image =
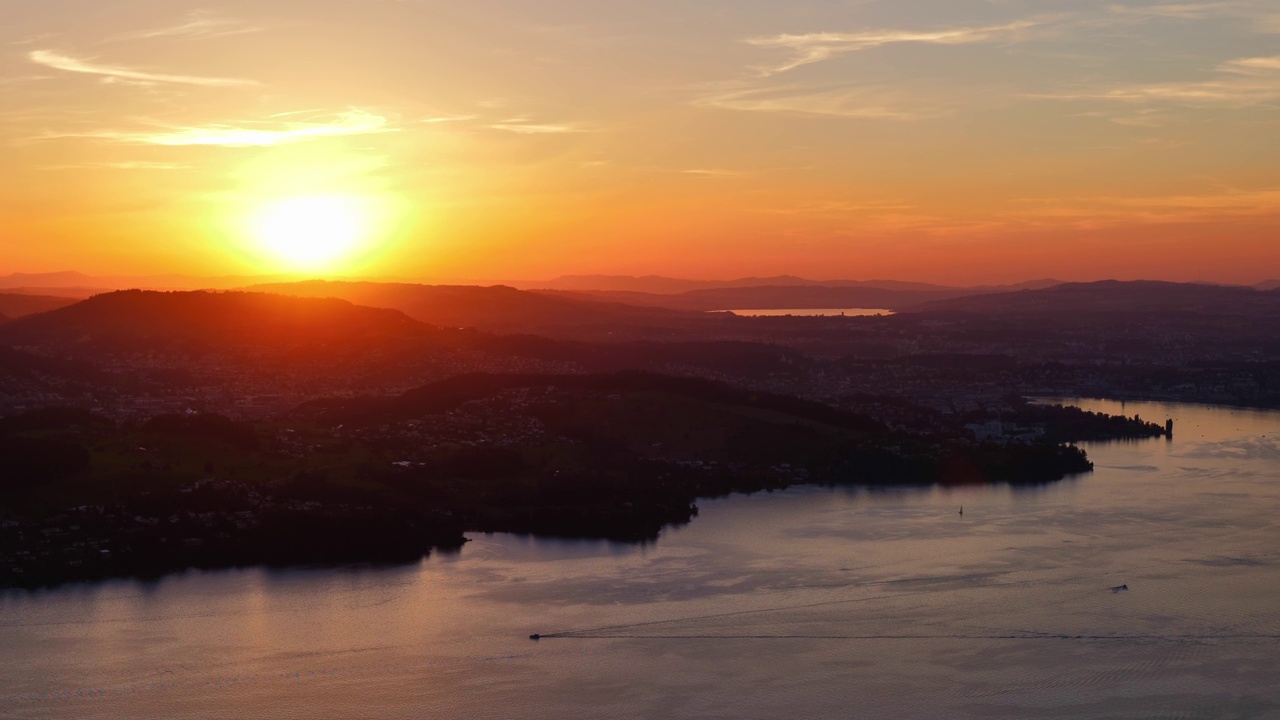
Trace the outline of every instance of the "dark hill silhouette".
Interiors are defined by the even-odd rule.
[[[577,291],[539,291],[570,297],[691,311],[706,311],[744,309],[827,308],[879,308],[897,311],[935,301],[996,292],[1011,292],[1030,287],[1038,288],[1056,285],[1057,281],[1048,280],[1001,287],[954,288],[917,283],[836,281],[826,284],[789,278],[781,279],[799,281],[774,284],[763,284],[780,279],[772,278],[753,286],[733,286],[695,289],[672,294],[611,290]]]
[[[0,276],[0,287],[8,288],[15,287],[70,286],[86,286],[92,283],[93,278],[80,272],[72,271],[65,271],[61,272],[37,273],[14,273],[4,276]]]
[[[885,319],[887,325],[909,332],[927,333],[934,344],[955,351],[1024,355],[1088,361],[1141,359],[1150,362],[1273,360],[1280,356],[1280,290],[1262,291],[1247,287],[1144,281],[1075,283],[1041,290],[953,299],[928,304]]]
[[[0,293],[0,315],[12,319],[53,310],[70,305],[76,302],[74,298],[38,295],[13,293]]]
[[[36,373],[45,371],[48,365],[53,362],[10,347],[0,346],[0,378],[30,378],[35,377]]]
[[[586,300],[605,301],[696,312],[742,309],[825,308],[878,308],[897,310],[936,300],[965,296],[966,290],[898,290],[864,287],[836,287],[805,285],[791,286],[767,286],[694,290],[676,294],[662,294],[610,291],[573,292],[545,291],[537,292]]]
[[[399,310],[414,319],[443,327],[471,327],[492,332],[514,332],[551,335],[591,335],[621,331],[631,326],[650,324],[665,325],[686,320],[703,320],[698,316],[688,318],[674,311],[529,292],[505,286],[456,286],[366,282],[308,281],[254,286],[250,289],[302,297],[339,298],[361,305]]]
[[[49,355],[95,362],[98,351],[180,351],[201,354],[254,349],[274,355],[281,352],[302,361],[312,358],[363,357],[374,363],[402,363],[420,353],[434,351],[459,352],[470,358],[524,358],[572,363],[587,371],[606,372],[628,369],[662,371],[698,368],[736,377],[789,372],[806,361],[797,351],[766,344],[720,340],[673,342],[613,338],[613,342],[595,343],[525,334],[502,335],[473,329],[443,329],[418,322],[397,310],[359,306],[345,300],[242,292],[166,292],[131,290],[103,294],[64,308],[0,324],[0,345],[36,348],[41,356],[21,365],[34,368]],[[502,287],[496,295],[505,308],[511,298],[539,297]],[[643,327],[618,318],[598,332]],[[599,321],[637,314],[626,306],[617,316],[612,307]],[[474,293],[445,294],[452,308]],[[416,296],[415,286],[408,286],[407,295]],[[494,293],[480,292],[478,296],[494,298]]]
[[[1060,284],[1058,280],[1034,280],[1006,286],[952,287],[927,283],[886,280],[849,280],[845,279],[815,280],[789,275],[766,277],[749,277],[726,280],[694,280],[650,275],[641,277],[613,275],[567,275],[546,281],[528,281],[513,283],[520,288],[585,292],[614,292],[671,295],[700,290],[769,287],[849,287],[918,292],[942,292],[961,291],[969,294],[1039,288]]]
[[[13,348],[0,345],[0,393],[22,394],[26,391],[35,390],[74,394],[92,387],[102,388],[111,385],[114,378],[83,362],[39,356]]]
[[[1183,314],[1236,316],[1246,314],[1273,316],[1280,312],[1280,291],[1261,291],[1249,287],[1145,281],[1108,281],[1088,283],[1069,283],[1046,289],[984,295],[938,301],[912,308],[912,312],[939,314],[975,314],[1013,317],[1150,313],[1161,315]]]
[[[179,346],[205,347],[258,345],[263,346],[331,345],[356,347],[374,338],[419,337],[428,334],[432,329],[393,310],[359,307],[343,300],[298,298],[260,293],[228,292],[161,292],[132,290],[99,295],[73,305],[0,325],[0,342],[17,346],[58,346],[79,345],[151,348]]]
[[[645,372],[625,371],[616,373],[576,375],[471,373],[452,377],[409,390],[394,398],[367,398],[351,400],[324,399],[305,404],[298,409],[298,414],[324,417],[329,422],[385,421],[445,412],[467,402],[489,397],[503,390],[526,387],[580,389],[602,394],[630,392],[654,392],[689,398],[724,406],[773,412],[793,418],[866,434],[887,433],[885,426],[869,417],[817,402],[790,396],[746,390],[720,382],[698,378],[680,377]]]
[[[3,291],[8,294],[21,295],[34,295],[69,299],[73,301],[85,299],[94,295],[110,292],[117,288],[99,287],[59,286],[38,287],[20,286],[18,287],[4,287]]]

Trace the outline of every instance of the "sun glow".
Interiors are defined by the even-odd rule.
[[[375,219],[372,212],[356,197],[340,195],[314,195],[280,199],[267,204],[257,213],[252,224],[253,234],[261,249],[292,270],[329,270],[366,248],[373,238]]]

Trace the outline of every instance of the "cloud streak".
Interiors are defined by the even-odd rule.
[[[591,132],[591,129],[572,123],[545,123],[533,122],[523,117],[516,117],[488,125],[490,129],[519,134],[529,135],[544,134],[558,134]]]
[[[456,122],[463,122],[477,119],[477,115],[438,115],[420,119],[419,122],[426,124],[438,124]]]
[[[176,163],[144,161],[121,161],[119,162],[109,162],[74,164],[47,166],[42,169],[51,170],[111,169],[128,170],[172,170],[189,169],[190,165]]]
[[[206,38],[260,32],[263,28],[251,25],[237,19],[222,17],[203,11],[195,11],[189,14],[186,21],[175,25],[119,35],[114,40],[127,40],[173,38],[183,39]]]
[[[1092,228],[1132,223],[1163,224],[1219,221],[1230,218],[1254,218],[1280,215],[1280,187],[1226,188],[1200,194],[1133,197],[1023,198],[1016,201],[1028,207],[1004,213],[1002,217],[1033,225],[1044,224],[1060,227]]]
[[[746,174],[742,171],[714,168],[693,168],[679,171],[682,173],[696,176],[704,178],[720,178],[741,177]]]
[[[721,84],[719,88],[694,100],[694,105],[732,110],[846,118],[910,120],[941,115],[939,110],[921,107],[899,93],[877,85],[826,87],[800,86],[764,87],[738,82]]]
[[[1280,56],[1235,58],[1220,64],[1214,69],[1217,75],[1211,79],[1128,85],[1075,92],[1040,94],[1033,97],[1062,100],[1108,100],[1140,103],[1207,104],[1246,106],[1280,100]]]
[[[93,138],[135,144],[145,144],[175,147],[203,146],[238,147],[267,147],[337,137],[394,132],[384,117],[362,111],[354,110],[334,116],[327,121],[275,123],[270,127],[255,127],[218,124],[199,126],[169,127],[159,131],[143,132],[102,131],[83,133],[48,135],[43,139],[72,138]]]
[[[48,50],[36,50],[29,53],[29,60],[33,63],[61,71],[98,76],[110,81],[121,81],[145,84],[179,84],[212,87],[239,87],[260,85],[255,81],[243,79],[165,74],[142,71],[123,67],[99,64],[79,59]]]
[[[1167,3],[1136,6],[1117,4],[1110,6],[1109,10],[1118,15],[1126,15],[1144,17],[1157,17],[1188,20],[1197,20],[1209,17],[1235,14],[1243,7],[1240,2],[1221,2],[1191,3]]]
[[[757,69],[760,75],[766,76],[784,73],[802,66],[819,62],[844,54],[894,44],[919,44],[958,45],[982,43],[1013,37],[1018,32],[1040,24],[1030,21],[1019,21],[1002,25],[967,27],[929,31],[895,30],[877,30],[849,33],[829,33],[783,34],[744,39],[746,43],[758,47],[788,50],[791,54],[783,63]]]
[[[708,90],[691,102],[696,106],[744,111],[858,119],[911,120],[944,115],[946,111],[938,107],[939,92],[910,95],[904,88],[878,83],[844,83],[823,85],[799,83],[780,85],[776,78],[804,66],[822,62],[843,55],[890,45],[903,44],[952,46],[986,43],[1014,39],[1020,32],[1045,24],[1044,20],[1023,20],[1004,24],[927,30],[878,29],[844,33],[824,32],[747,37],[740,42],[763,49],[787,51],[784,60],[775,64],[750,67],[747,77],[708,85]]]
[[[1229,61],[1217,67],[1220,71],[1251,75],[1280,72],[1280,56],[1271,56],[1269,57],[1262,57],[1242,58]]]

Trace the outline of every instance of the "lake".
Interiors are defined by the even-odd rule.
[[[436,555],[413,567],[193,572],[152,583],[121,581],[0,595],[0,715],[9,718],[780,718],[1167,718],[1280,717],[1280,413],[1201,406],[1083,400],[1082,407],[1175,422],[1175,438],[1086,445],[1097,471],[1040,487],[977,486],[879,491],[809,488],[700,502],[701,516],[645,546],[478,535],[455,555]]]

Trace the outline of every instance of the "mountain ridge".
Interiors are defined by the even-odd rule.
[[[701,290],[762,287],[856,287],[919,292],[964,290],[971,291],[1048,287],[1063,282],[1055,279],[1038,279],[1005,285],[955,286],[919,282],[881,279],[868,280],[835,279],[817,280],[791,275],[764,277],[748,277],[726,280],[699,280],[653,275],[598,275],[565,275],[545,281],[512,281],[512,285],[520,289],[611,292],[632,292],[671,295]]]
[[[533,292],[502,285],[487,286],[441,285],[312,280],[294,283],[256,285],[246,289],[302,297],[336,297],[362,306],[392,308],[416,320],[443,327],[473,327],[483,331],[558,336],[586,334],[610,334],[630,326],[704,320],[701,316],[675,310],[560,296]]]
[[[337,299],[295,298],[264,293],[124,290],[97,295],[86,300],[40,314],[27,316],[0,326],[0,342],[15,346],[102,345],[273,345],[288,344],[319,345],[353,345],[371,336],[422,336],[435,329],[394,310],[362,307]]]
[[[57,309],[75,303],[77,299],[64,297],[0,292],[0,315],[13,319]]]
[[[1164,281],[1128,281],[1107,280],[1088,283],[1068,283],[1040,290],[1027,290],[1010,293],[978,295],[937,301],[912,308],[907,312],[941,314],[954,313],[1023,316],[1067,311],[1072,312],[1110,313],[1114,312],[1172,314],[1191,312],[1202,314],[1233,314],[1246,309],[1280,311],[1280,290],[1261,290],[1246,286],[1227,286],[1198,283],[1179,283]]]

